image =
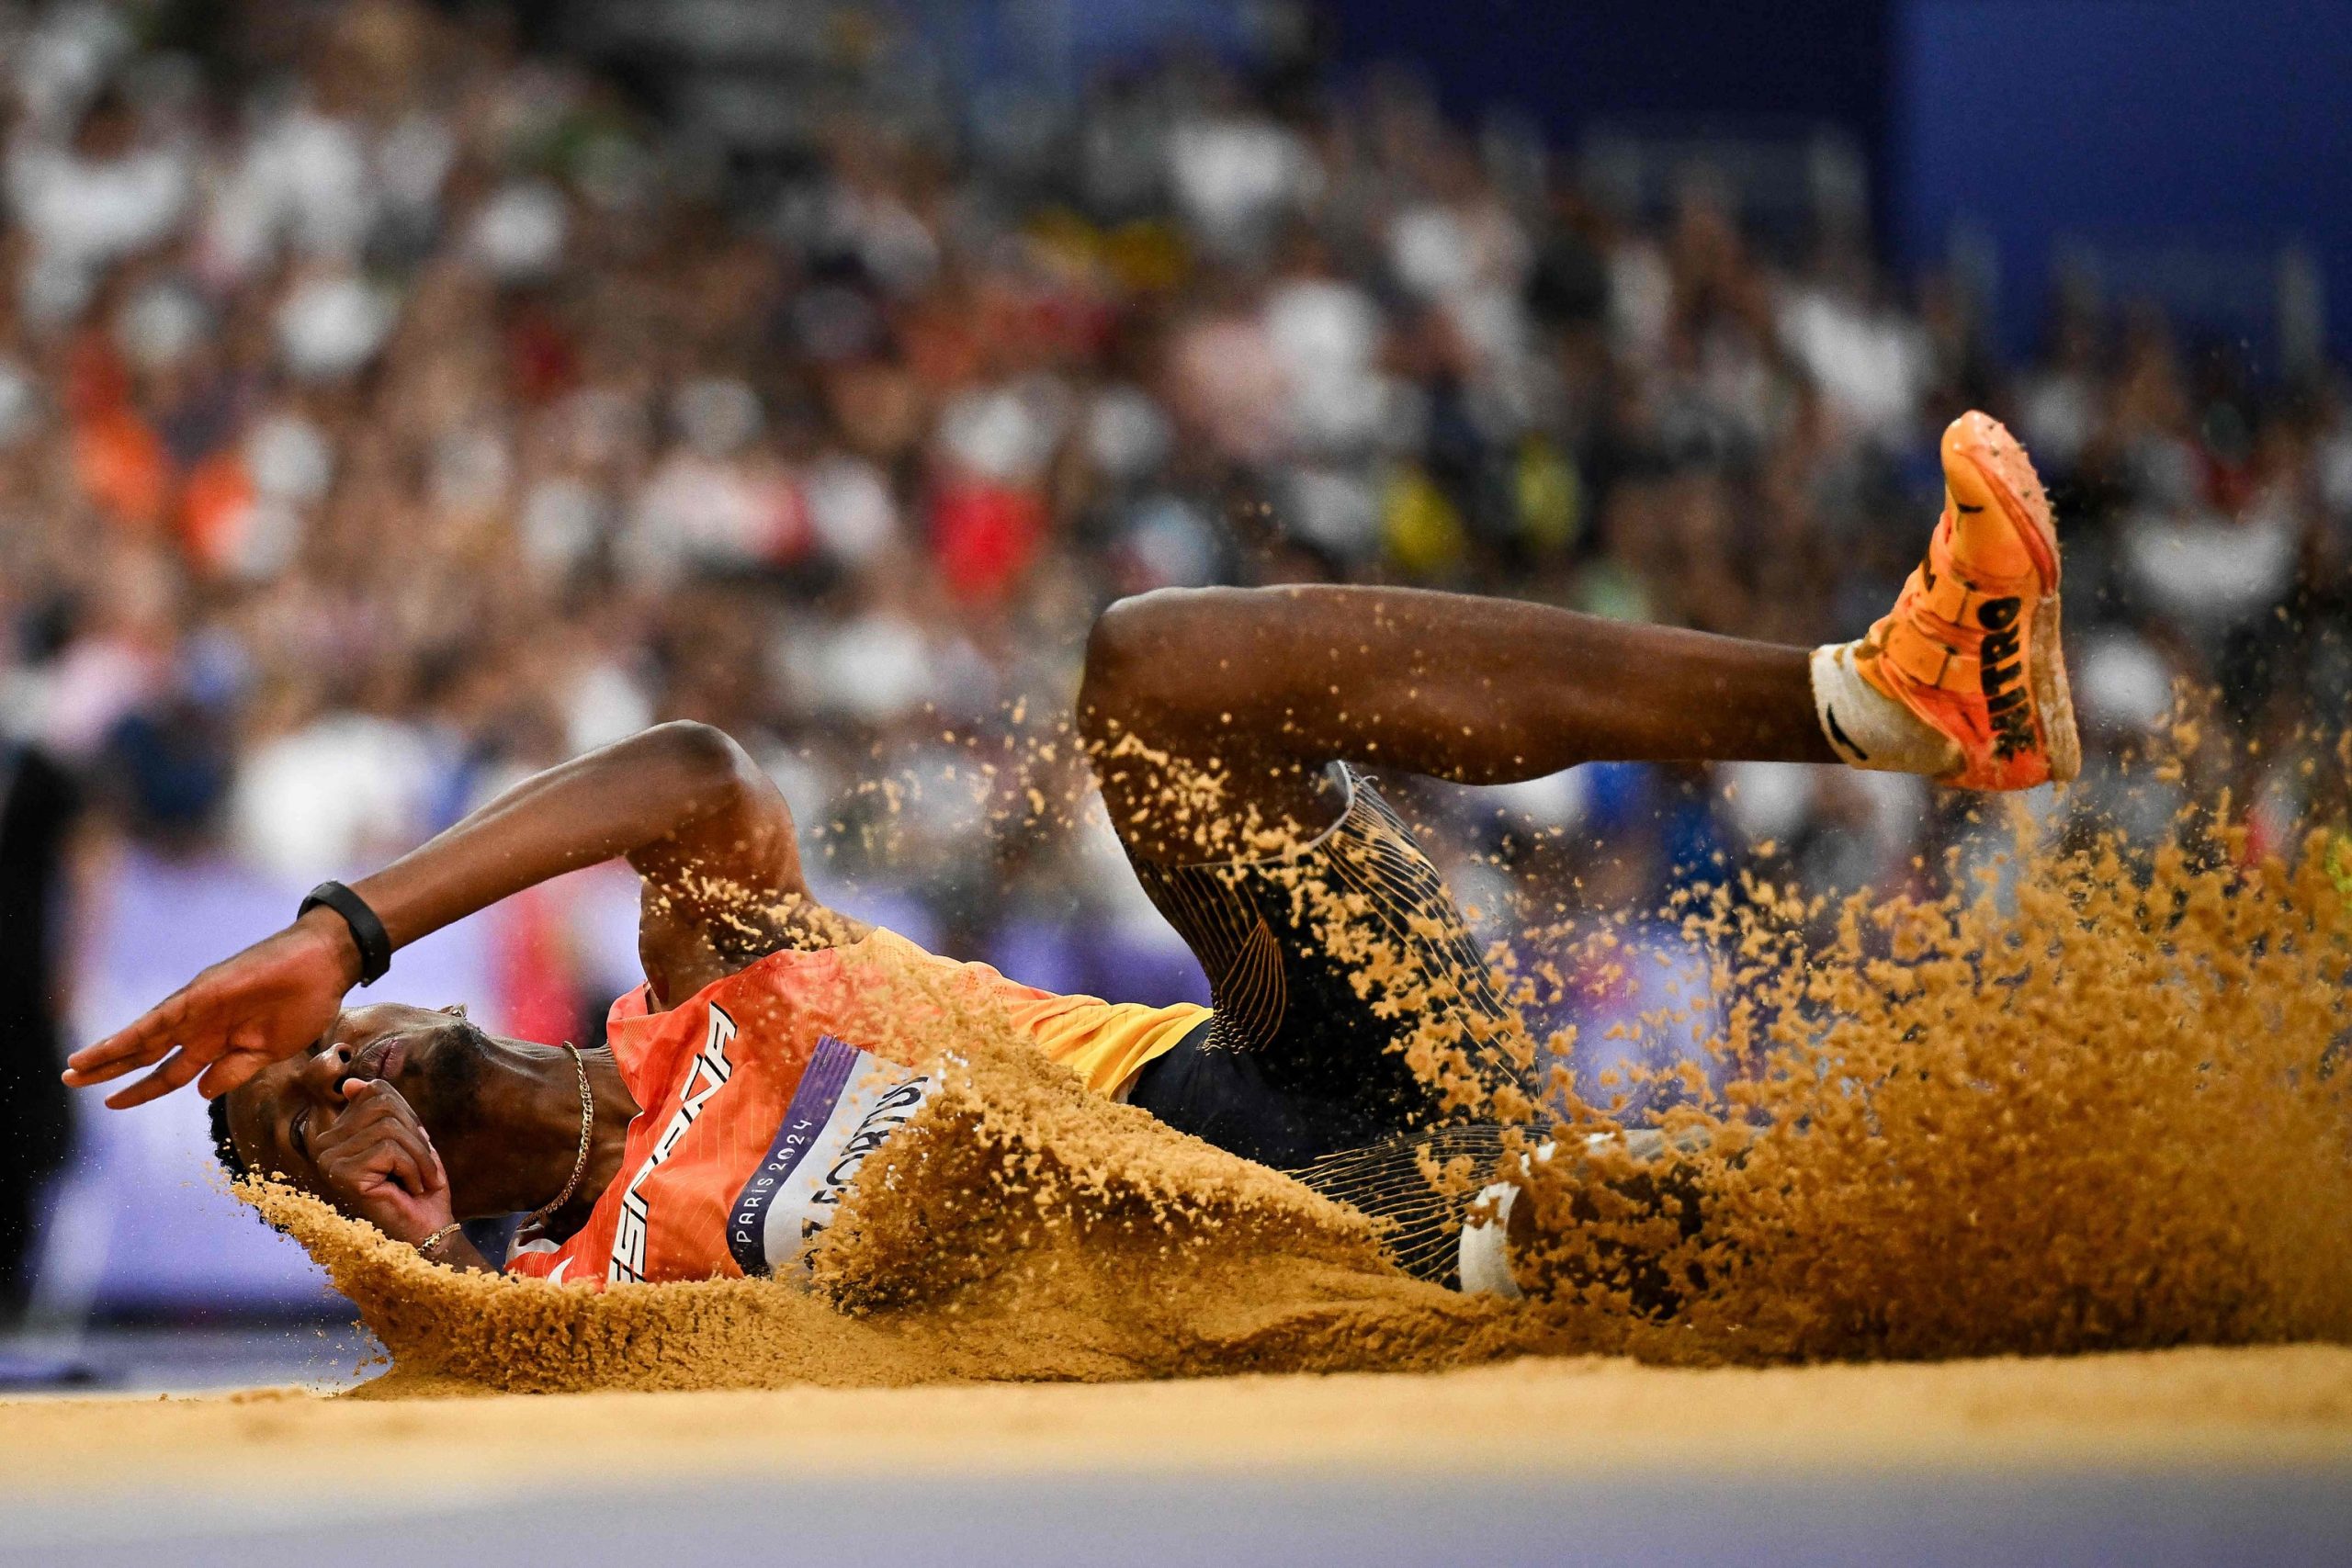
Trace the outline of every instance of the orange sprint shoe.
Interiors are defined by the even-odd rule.
[[[1961,766],[1940,782],[1977,790],[2018,790],[2075,777],[2080,768],[2079,743],[2060,645],[2060,554],[2047,497],[2023,448],[1996,420],[1973,411],[1950,424],[1940,443],[1947,499],[1923,563],[1912,572],[1894,607],[1854,649],[1854,668],[1871,686],[1903,705],[1953,742],[1962,753]]]

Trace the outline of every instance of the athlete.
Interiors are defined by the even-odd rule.
[[[797,1273],[863,1156],[917,1112],[936,1086],[918,1064],[925,1032],[978,1008],[1103,1095],[1123,1098],[1175,1128],[1349,1198],[1392,1190],[1383,1151],[1476,1134],[1516,1085],[1515,1020],[1428,858],[1357,768],[1385,767],[1476,784],[1524,780],[1597,760],[1785,760],[1912,772],[1973,790],[2018,790],[2074,775],[2079,756],[2059,643],[2059,553],[2047,500],[2024,452],[1996,421],[1967,413],[1942,438],[1946,502],[1922,564],[1867,637],[1810,650],[1598,619],[1532,604],[1362,586],[1164,591],[1114,604],[1091,632],[1077,710],[1108,811],[1144,886],[1211,976],[1214,1007],[1149,1007],[1042,992],[820,906],[805,880],[787,803],[735,743],[708,727],[670,724],[536,776],[371,877],[321,886],[289,927],[211,967],[125,1030],[73,1055],[67,1082],[92,1086],[153,1067],[107,1103],[130,1107],[197,1082],[230,1170],[274,1172],[445,1264],[591,1283]],[[613,1006],[605,1044],[590,1051],[488,1036],[456,1010],[342,1005],[405,944],[538,882],[618,855],[640,874],[643,984]],[[1461,1232],[1390,1203],[1399,1265],[1449,1283],[1464,1272]],[[507,1258],[481,1257],[458,1223],[528,1212]]]

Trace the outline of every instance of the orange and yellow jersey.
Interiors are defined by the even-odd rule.
[[[508,1260],[509,1272],[574,1282],[622,1282],[765,1275],[797,1278],[809,1243],[826,1227],[865,1157],[919,1111],[936,1082],[912,1067],[912,1042],[986,1008],[1103,1095],[1122,1094],[1138,1070],[1205,1019],[1209,1010],[1190,1003],[1159,1008],[1046,992],[1010,980],[988,965],[943,959],[878,927],[861,942],[831,951],[775,953],[665,1010],[655,1010],[650,985],[619,998],[609,1012],[607,1042],[641,1112],[630,1123],[621,1168],[579,1232],[560,1245],[525,1241]]]

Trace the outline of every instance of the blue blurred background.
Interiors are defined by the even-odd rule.
[[[2342,373],[2352,274],[2352,140],[2340,131],[2352,8],[2153,0],[1834,0],[1803,6],[1165,0],[601,0],[512,6],[226,1],[0,8],[0,1313],[28,1325],[1,1376],[116,1371],[141,1328],[252,1320],[334,1314],[307,1263],[220,1193],[192,1098],[114,1116],[53,1089],[56,1061],[287,917],[311,882],[379,864],[526,773],[668,716],[722,724],[770,766],[801,815],[821,886],[848,908],[1039,985],[1159,1000],[1206,987],[1132,884],[1057,732],[1089,617],[1113,596],[1164,584],[1345,578],[1452,586],[1802,644],[1856,635],[1890,603],[1939,503],[1935,435],[1971,405],[2010,420],[2052,480],[2069,548],[2069,627],[2091,767],[2053,817],[2157,835],[2188,793],[2230,787],[2256,852],[2344,803],[2344,766],[2313,729],[2345,712],[2352,451]],[[1553,953],[1568,940],[1523,929],[1659,901],[1766,847],[1814,890],[1905,887],[1999,835],[1915,781],[1804,769],[1594,767],[1503,791],[1401,789],[1493,939]],[[509,903],[405,953],[384,989],[537,1039],[594,1039],[605,1000],[635,982],[630,879],[592,872]],[[1635,922],[1652,991],[1596,965],[1549,1009],[1610,1066],[1608,1029],[1704,982],[1707,954],[1662,922]],[[2220,694],[2180,778],[2124,784],[2120,761],[2161,731],[2177,681]],[[1708,1027],[1705,1005],[1641,1046],[1670,1057]]]

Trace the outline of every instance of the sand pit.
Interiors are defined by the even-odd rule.
[[[401,1562],[560,1541],[567,1561],[644,1563],[691,1538],[700,1561],[742,1561],[782,1530],[812,1552],[864,1543],[863,1561],[1551,1562],[1571,1541],[1590,1560],[1711,1562],[1996,1561],[2100,1546],[2112,1561],[2318,1561],[2352,1529],[2352,1348],[2283,1347],[1908,1365],[1677,1371],[1600,1358],[1526,1359],[1444,1374],[1248,1377],[1085,1386],[981,1386],[373,1401],[275,1390],[186,1399],[52,1398],[0,1404],[1,1495],[13,1526],[0,1562]]]
[[[1613,1358],[1534,1358],[1441,1374],[1236,1377],[1087,1386],[1009,1385],[847,1390],[816,1388],[685,1394],[632,1393],[386,1401],[271,1389],[214,1396],[49,1398],[2,1403],[9,1492],[119,1484],[122,1458],[136,1453],[149,1483],[269,1496],[292,1464],[319,1474],[367,1474],[372,1485],[495,1493],[547,1476],[551,1445],[578,1471],[658,1479],[788,1471],[821,1476],[882,1466],[898,1472],[1043,1473],[1150,1469],[1367,1468],[1381,1472],[1675,1467],[1772,1470],[2318,1462],[2352,1469],[2352,1348],[2298,1346],[1920,1364],[1768,1369],[1666,1369]]]

